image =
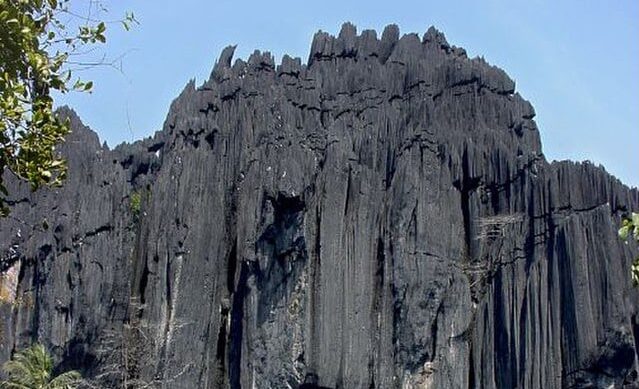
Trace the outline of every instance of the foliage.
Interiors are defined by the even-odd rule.
[[[77,387],[83,379],[78,371],[71,371],[63,373],[55,377],[52,377],[53,365],[53,360],[42,344],[35,344],[15,354],[12,360],[5,363],[3,369],[9,379],[0,383],[0,388],[7,389],[72,389]]]
[[[59,185],[65,177],[66,169],[65,161],[57,154],[55,148],[69,132],[69,122],[56,116],[53,107],[52,92],[65,93],[72,91],[89,92],[93,86],[92,82],[73,77],[74,66],[100,65],[102,63],[88,64],[73,60],[89,52],[94,45],[106,42],[106,22],[74,13],[70,6],[70,0],[0,0],[0,214],[6,215],[8,211],[6,200],[8,193],[2,179],[2,174],[7,169],[18,177],[27,181],[33,190],[45,185]],[[127,15],[123,20],[118,21],[128,30],[132,23],[137,23],[132,13]],[[85,4],[105,10],[98,2],[91,0]]]
[[[629,218],[623,218],[622,225],[618,232],[621,239],[626,240],[631,236],[635,241],[639,242],[639,213],[635,213],[633,212]],[[639,257],[637,257],[633,263],[631,269],[631,273],[634,286],[639,286]]]
[[[136,218],[139,216],[141,209],[142,196],[140,192],[136,191],[135,191],[131,194],[130,201],[130,209],[132,213]]]

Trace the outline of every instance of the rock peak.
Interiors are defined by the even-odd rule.
[[[433,26],[431,26],[424,35],[423,38],[423,43],[430,43],[438,45],[443,48],[451,47],[445,37],[445,35]]]
[[[221,53],[219,58],[215,64],[211,74],[211,78],[214,79],[220,76],[226,69],[230,69],[232,61],[237,45],[230,45],[225,47]]]
[[[485,388],[637,387],[638,292],[631,287],[630,267],[638,248],[621,242],[615,234],[623,210],[639,209],[639,196],[593,164],[549,163],[543,157],[533,106],[518,94],[506,73],[480,59],[469,59],[432,27],[424,35],[400,34],[398,26],[388,25],[381,34],[345,24],[337,36],[318,31],[313,40],[308,65],[286,55],[277,67],[270,52],[256,51],[246,60],[233,60],[234,46],[224,49],[210,79],[199,88],[191,81],[171,105],[163,130],[151,138],[106,151],[91,141],[67,142],[63,151],[70,161],[67,186],[37,192],[17,191],[11,219],[0,219],[0,269],[16,265],[14,301],[0,302],[0,364],[16,349],[35,341],[45,344],[64,369],[81,369],[93,387],[117,388],[133,381],[174,388]]]

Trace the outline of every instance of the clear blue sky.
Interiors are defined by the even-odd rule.
[[[126,34],[116,25],[110,26],[105,52],[111,59],[125,53],[122,63],[123,73],[108,67],[96,68],[84,72],[82,76],[95,81],[94,91],[91,95],[73,94],[58,100],[75,108],[85,122],[95,130],[110,146],[147,136],[161,128],[170,103],[192,77],[199,85],[207,78],[221,50],[229,44],[238,44],[236,55],[245,59],[254,49],[269,50],[279,59],[285,53],[307,59],[312,35],[319,29],[336,34],[344,21],[353,22],[360,30],[372,28],[380,32],[386,24],[397,23],[403,33],[413,32],[424,33],[432,24],[444,33],[450,43],[465,48],[471,56],[480,55],[492,64],[502,67],[517,82],[517,90],[535,106],[546,158],[550,159],[590,160],[604,165],[607,170],[629,185],[639,186],[639,0],[569,1],[538,0],[438,1],[296,1],[160,0],[115,1],[103,0],[109,9],[108,19],[120,17],[126,10],[133,11],[141,24]]]

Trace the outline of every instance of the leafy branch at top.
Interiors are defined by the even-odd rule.
[[[92,0],[83,4],[89,4],[88,16],[80,16],[71,9],[69,0],[0,0],[0,215],[6,215],[8,211],[6,200],[9,194],[3,180],[3,174],[7,169],[16,176],[29,182],[33,191],[44,185],[60,185],[66,176],[66,163],[57,153],[55,148],[69,132],[69,122],[57,117],[53,110],[52,92],[67,93],[71,91],[90,92],[93,86],[93,82],[74,77],[69,58],[73,55],[84,52],[88,48],[106,42],[107,23],[90,14],[105,12],[105,8],[97,1]],[[123,19],[118,21],[128,31],[137,21],[132,13],[127,13]]]

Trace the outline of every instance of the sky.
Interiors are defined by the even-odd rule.
[[[120,18],[128,11],[134,13],[140,24],[127,33],[116,23],[108,24],[106,45],[88,55],[98,58],[117,59],[116,66],[98,66],[78,73],[82,78],[95,81],[92,94],[73,93],[58,97],[58,104],[68,104],[111,147],[148,136],[161,129],[171,102],[192,78],[198,86],[207,79],[222,49],[231,44],[238,45],[235,58],[245,58],[256,49],[273,52],[278,62],[284,54],[301,57],[306,63],[313,34],[319,29],[337,35],[343,22],[352,22],[359,30],[376,29],[380,35],[385,25],[396,23],[402,33],[416,32],[421,35],[432,25],[444,33],[450,44],[465,48],[471,57],[482,56],[490,63],[504,69],[515,81],[517,91],[535,107],[545,155],[548,160],[587,160],[604,165],[607,170],[628,185],[639,187],[639,0],[577,1],[540,0],[392,1],[288,1],[104,0],[109,13],[101,15],[106,21]]]

